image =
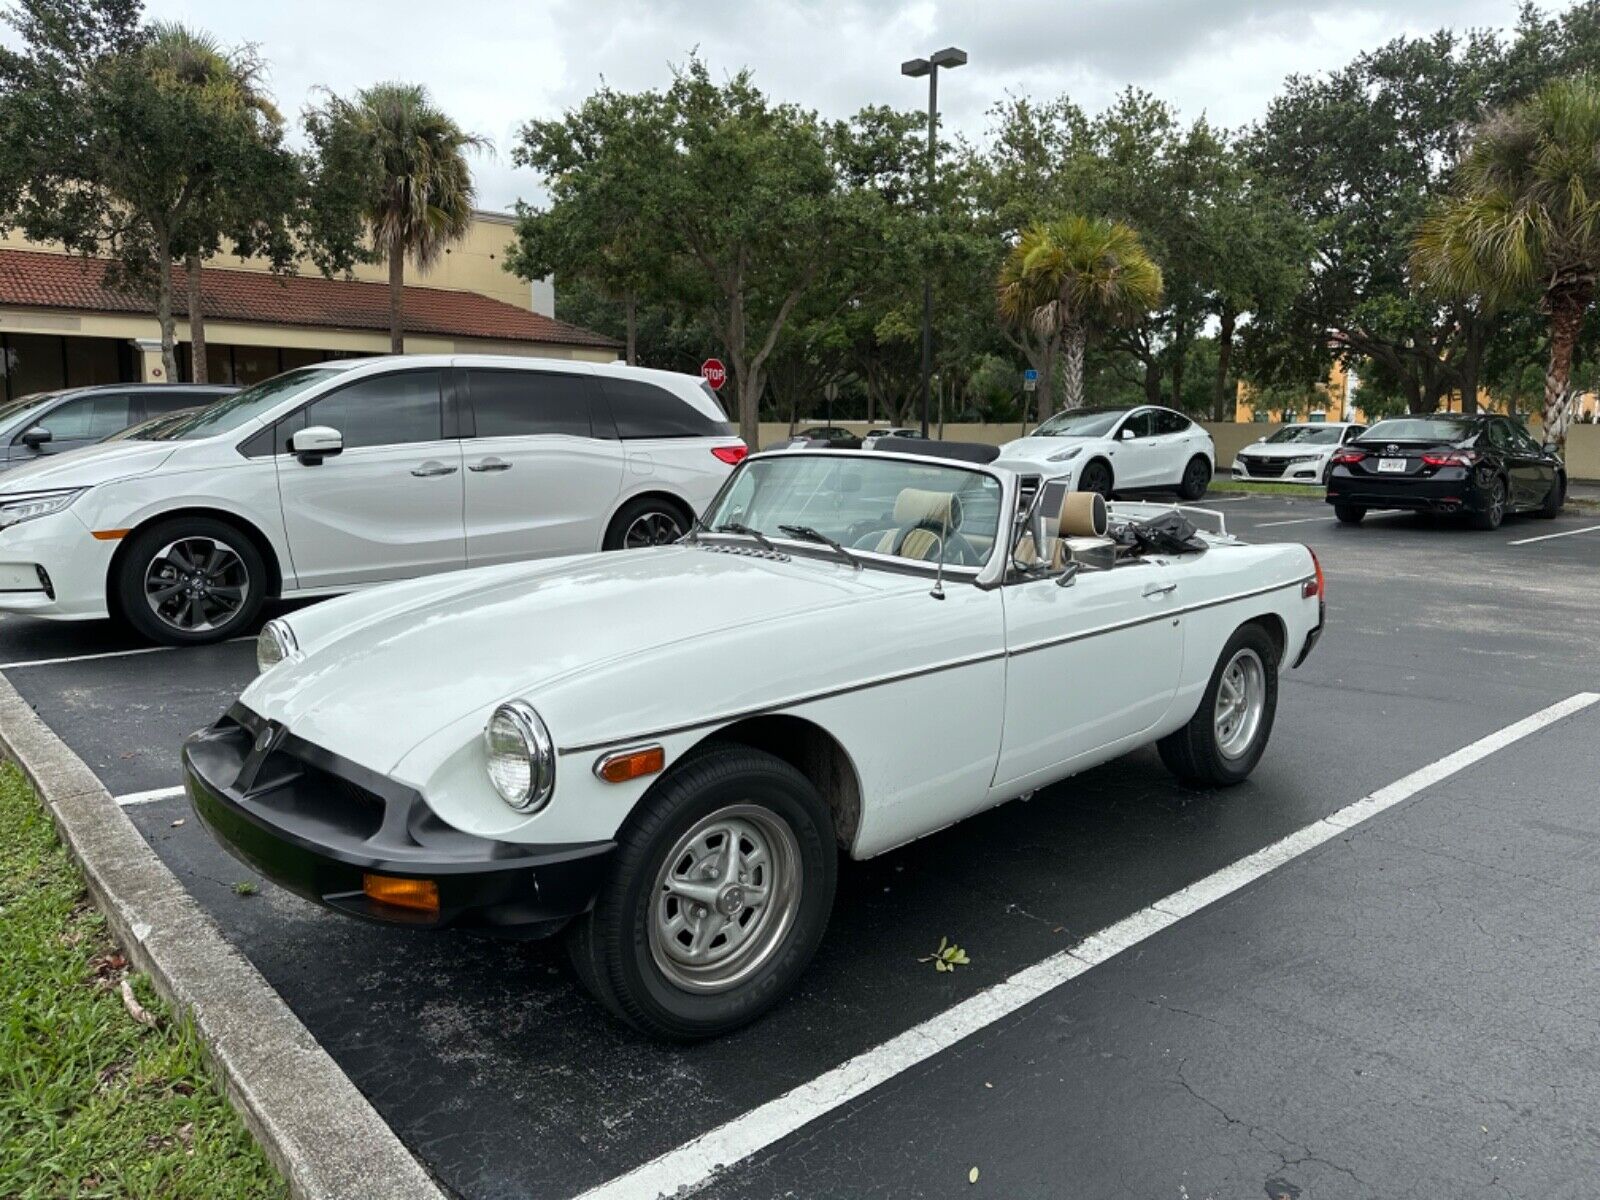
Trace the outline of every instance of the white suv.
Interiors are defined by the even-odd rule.
[[[465,567],[661,543],[683,534],[746,452],[708,388],[696,377],[611,364],[471,356],[415,356],[327,362],[278,375],[152,433],[75,451],[6,474],[0,494],[0,610],[56,619],[124,618],[144,634],[170,644],[212,642],[243,632],[268,596],[310,597]]]
[[[1057,413],[1024,437],[1005,443],[1000,449],[1001,461],[1046,467],[1051,476],[1069,479],[1073,490],[1098,492],[1110,499],[1113,492],[1174,491],[1187,502],[1203,498],[1215,469],[1215,446],[1205,428],[1179,412],[1158,406],[1078,408]]]

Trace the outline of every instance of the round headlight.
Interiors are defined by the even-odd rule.
[[[283,661],[300,657],[299,649],[293,633],[286,623],[275,619],[266,624],[258,637],[256,647],[256,658],[259,671],[263,672]]]
[[[521,701],[513,701],[496,708],[484,730],[487,771],[490,781],[505,802],[518,812],[536,812],[548,802],[555,783],[555,757],[553,743],[541,718],[531,706]]]

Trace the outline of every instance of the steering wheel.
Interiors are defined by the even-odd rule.
[[[923,530],[944,542],[944,562],[962,566],[980,566],[982,558],[968,540],[957,530],[948,530],[948,536],[942,524],[925,519],[900,529],[892,544],[891,555],[900,556],[906,541],[913,532]]]

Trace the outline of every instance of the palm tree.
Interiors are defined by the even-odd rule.
[[[1449,294],[1479,297],[1490,309],[1534,294],[1550,329],[1543,415],[1545,440],[1564,444],[1572,406],[1570,380],[1575,347],[1600,276],[1600,78],[1589,76],[1553,81],[1524,104],[1490,118],[1473,133],[1459,165],[1454,193],[1440,201],[1422,224],[1416,239],[1412,264],[1421,279]]]
[[[141,51],[146,69],[168,86],[189,90],[211,110],[225,117],[276,129],[283,119],[262,86],[263,64],[249,47],[227,52],[211,34],[173,22],[153,22],[149,28],[150,38]],[[201,301],[201,272],[206,252],[196,239],[190,237],[184,251],[191,347],[192,381],[204,383],[208,378],[205,325]],[[215,202],[228,189],[229,179],[203,181]]]
[[[1128,225],[1103,218],[1070,215],[1045,223],[1036,223],[1025,230],[1002,264],[998,282],[998,300],[1001,319],[1040,338],[1045,347],[1045,386],[1040,389],[1039,419],[1050,415],[1050,376],[1057,347],[1064,350],[1064,409],[1080,408],[1084,402],[1084,352],[1089,331],[1133,322],[1160,303],[1163,287],[1162,272],[1146,251],[1137,232]]]
[[[389,271],[391,352],[403,353],[403,293],[405,260],[424,270],[433,264],[449,245],[462,239],[470,227],[474,191],[465,152],[489,147],[487,139],[466,132],[433,103],[425,87],[388,81],[359,91],[352,103],[333,96],[323,114],[364,176],[364,209],[375,253],[387,259]]]

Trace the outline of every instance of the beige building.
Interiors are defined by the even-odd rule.
[[[0,401],[59,387],[111,382],[164,381],[158,326],[150,299],[117,291],[105,283],[106,264],[12,236],[0,240]],[[384,265],[359,266],[350,279],[325,279],[308,263],[292,276],[272,276],[261,262],[215,259],[202,274],[209,381],[248,384],[290,368],[330,358],[388,353],[388,292]],[[551,286],[520,280],[502,268],[513,234],[511,216],[478,212],[466,238],[423,275],[409,269],[405,300],[406,350],[421,353],[480,352],[611,362],[618,357],[618,342],[554,319]],[[180,269],[175,280],[180,380],[192,379],[184,274]]]

